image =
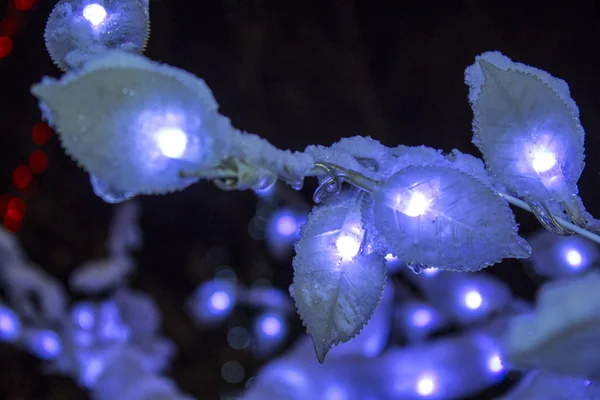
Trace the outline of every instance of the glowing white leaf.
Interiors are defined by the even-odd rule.
[[[381,297],[385,283],[386,273],[385,257],[378,254],[368,254],[365,244],[365,232],[362,222],[361,207],[362,201],[355,196],[339,203],[315,208],[301,231],[301,239],[296,245],[296,256],[293,261],[294,269],[294,279],[291,289],[298,311],[308,332],[312,336],[318,360],[322,363],[331,346],[347,341],[357,335],[372,315]],[[342,236],[347,236],[360,244],[361,249],[358,254],[353,255],[340,250],[338,240]]]
[[[180,178],[179,171],[192,166],[195,170],[211,168],[219,164],[227,151],[233,130],[228,120],[217,113],[216,102],[203,81],[186,72],[150,61],[141,56],[114,51],[88,61],[82,71],[67,74],[59,81],[46,77],[42,83],[33,86],[32,92],[40,99],[45,118],[56,128],[66,151],[100,182],[114,192],[152,194],[182,189],[196,180]]]
[[[518,236],[513,214],[505,201],[488,186],[474,176],[454,167],[450,162],[432,162],[423,166],[410,166],[400,170],[383,183],[375,196],[374,213],[375,227],[384,240],[389,251],[409,264],[421,264],[442,269],[470,271],[477,270],[500,261],[504,258],[526,258],[531,253],[528,244]]]
[[[596,344],[600,341],[600,281],[600,272],[594,271],[585,276],[553,282],[543,286],[538,296],[535,312],[514,317],[506,335],[505,352],[509,361],[518,367],[534,369],[576,377],[594,380],[600,379],[600,351]]]
[[[560,202],[577,192],[577,182],[584,166],[584,131],[579,120],[579,110],[571,98],[567,84],[543,71],[513,61],[497,52],[489,52],[477,57],[475,63],[465,71],[466,81],[470,88],[470,100],[474,114],[474,142],[482,152],[488,168],[517,196],[530,200],[543,202],[552,199]]]

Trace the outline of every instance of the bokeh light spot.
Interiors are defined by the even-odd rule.
[[[242,381],[244,377],[245,373],[244,368],[238,361],[230,361],[223,364],[221,370],[221,374],[224,380],[230,383],[238,383]]]
[[[293,216],[289,215],[281,215],[277,222],[277,231],[280,235],[285,236],[289,236],[295,233],[298,229],[296,221]]]
[[[488,367],[490,371],[495,373],[500,372],[503,370],[503,366],[502,361],[499,355],[497,354],[493,354],[488,360]]]
[[[418,309],[413,313],[412,318],[412,322],[414,326],[419,327],[424,327],[430,323],[432,318],[431,312],[429,310],[425,309]]]
[[[282,327],[281,323],[276,317],[270,316],[271,317],[266,317],[262,322],[261,327],[264,333],[268,336],[274,336],[278,335],[281,331]]]
[[[24,165],[20,165],[15,168],[13,172],[13,182],[16,187],[20,189],[25,189],[31,184],[32,180],[32,175],[31,171],[28,167]]]
[[[10,217],[11,216],[7,213],[3,218],[3,223],[6,230],[13,233],[17,232],[21,229],[22,223],[22,219],[16,220]]]
[[[210,299],[210,303],[213,309],[220,311],[224,311],[228,308],[230,304],[230,300],[229,296],[226,292],[222,291],[218,291],[213,294],[212,295]]]
[[[35,4],[38,0],[14,0],[15,7],[17,10],[24,11],[30,10]]]
[[[45,122],[40,122],[35,124],[32,130],[32,138],[34,143],[39,146],[47,144],[51,138],[52,134],[52,130]]]
[[[5,215],[12,219],[16,221],[21,221],[24,217],[26,213],[26,205],[24,201],[20,198],[14,197],[8,203],[6,213]]]
[[[29,167],[32,172],[36,174],[40,174],[46,170],[48,166],[48,156],[44,151],[38,150],[32,153],[29,159]]]

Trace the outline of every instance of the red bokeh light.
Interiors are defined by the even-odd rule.
[[[22,219],[18,220],[12,219],[8,213],[4,216],[3,220],[5,229],[10,232],[15,232],[19,231],[22,225]]]
[[[12,39],[8,36],[0,36],[0,59],[5,57],[9,55],[11,53],[13,46]]]
[[[14,0],[15,8],[18,10],[22,11],[26,11],[32,8],[37,2],[37,0]]]
[[[40,146],[46,144],[50,139],[52,135],[52,130],[47,124],[43,122],[38,122],[40,123],[35,124],[32,130],[32,138],[35,144]]]
[[[28,167],[24,165],[20,165],[14,169],[13,174],[13,182],[16,187],[20,189],[24,189],[28,187],[31,183],[33,178],[31,171]]]
[[[15,197],[9,201],[7,208],[6,214],[10,218],[15,221],[21,221],[24,217],[26,213],[26,204],[21,198]]]
[[[29,167],[34,174],[38,174],[43,172],[47,169],[48,165],[48,157],[45,152],[41,150],[37,150],[32,153],[29,159]]]

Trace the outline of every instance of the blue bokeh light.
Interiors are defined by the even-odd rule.
[[[22,327],[20,321],[18,317],[12,309],[3,305],[0,305],[0,341],[9,343],[13,343],[17,341],[21,335]]]

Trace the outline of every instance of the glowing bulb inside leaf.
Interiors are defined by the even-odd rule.
[[[83,17],[91,23],[95,27],[103,23],[106,18],[107,14],[106,10],[99,4],[94,3],[86,6],[83,10]]]
[[[554,153],[547,149],[538,147],[532,151],[533,160],[532,162],[532,166],[535,171],[539,173],[543,173],[548,171],[554,167],[557,163]]]
[[[337,250],[342,257],[343,258],[352,258],[357,255],[359,251],[361,246],[361,242],[356,236],[348,234],[341,234],[336,241],[336,246]]]
[[[423,376],[418,380],[416,389],[418,394],[422,396],[428,396],[432,394],[434,392],[435,388],[435,384],[433,378],[429,376]]]
[[[478,291],[474,290],[471,290],[466,293],[466,294],[464,298],[464,302],[467,307],[472,310],[475,310],[482,306],[483,300],[481,295]]]
[[[188,140],[187,135],[181,129],[169,127],[170,128],[163,128],[156,133],[156,141],[160,151],[166,157],[175,159],[181,157],[185,152]]]
[[[568,264],[573,267],[578,267],[582,265],[583,259],[583,258],[580,252],[574,249],[570,249],[565,253],[565,258]]]
[[[286,214],[280,216],[276,223],[277,231],[280,235],[285,236],[290,236],[296,232],[298,228],[298,225],[295,218],[291,215],[284,215]]]
[[[407,204],[402,212],[408,216],[413,217],[419,216],[424,214],[431,203],[432,199],[427,197],[424,193],[418,191],[410,192],[410,197]]]
[[[503,366],[502,361],[499,355],[497,354],[493,354],[488,360],[488,367],[490,371],[495,373],[500,372],[502,371],[504,367]]]

